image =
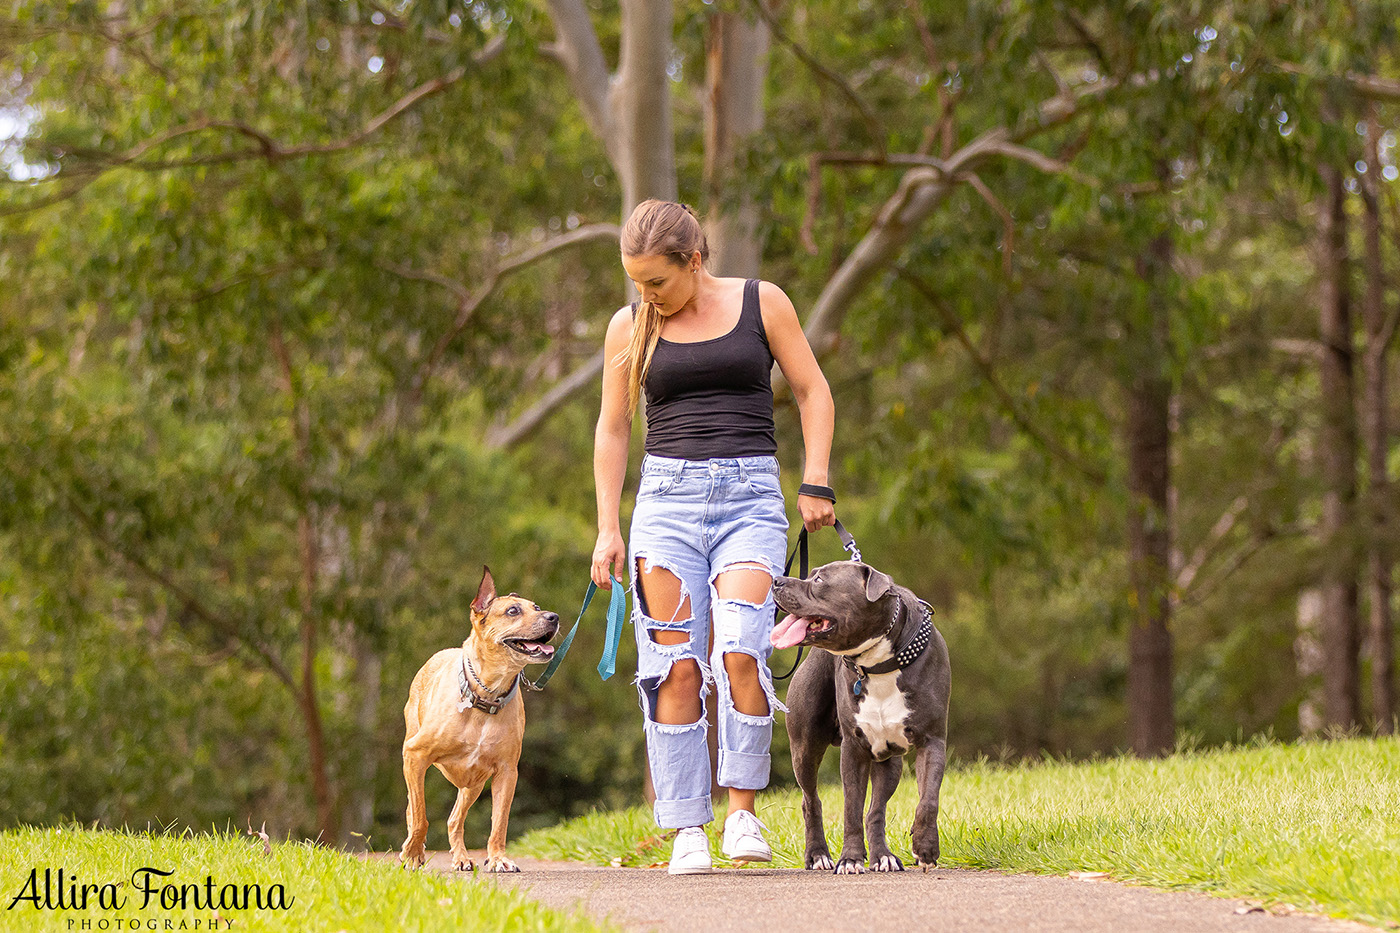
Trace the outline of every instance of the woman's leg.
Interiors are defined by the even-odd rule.
[[[710,798],[710,769],[703,701],[709,671],[704,659],[708,629],[701,611],[708,606],[708,593],[702,589],[697,599],[679,575],[662,565],[662,558],[638,555],[634,563],[635,625],[638,650],[638,686],[646,721],[648,759],[656,796],[653,814],[662,828],[680,828],[703,825],[714,819]]]
[[[743,561],[724,566],[715,578],[712,616],[715,638],[711,660],[720,697],[719,717],[720,761],[718,782],[729,790],[730,813],[736,810],[754,811],[756,791],[768,784],[775,699],[766,660],[771,650],[767,640],[772,627],[771,573],[763,563]]]

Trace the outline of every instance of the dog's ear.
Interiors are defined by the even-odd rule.
[[[483,566],[483,577],[476,596],[471,605],[472,612],[479,615],[485,613],[490,604],[497,596],[492,576],[488,566]]]
[[[866,596],[868,601],[873,602],[877,601],[889,592],[893,585],[892,579],[887,575],[865,564],[863,568],[866,574]]]

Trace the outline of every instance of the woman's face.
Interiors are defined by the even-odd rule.
[[[698,260],[694,259],[689,263],[681,264],[669,256],[657,255],[627,256],[623,254],[622,264],[626,273],[639,290],[643,301],[651,302],[662,316],[668,316],[678,311],[694,296],[697,278]]]

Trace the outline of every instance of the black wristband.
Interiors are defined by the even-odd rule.
[[[799,486],[799,495],[805,495],[828,500],[834,504],[836,501],[836,496],[834,491],[831,487],[804,483]]]

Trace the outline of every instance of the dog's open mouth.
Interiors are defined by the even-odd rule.
[[[820,618],[790,615],[775,625],[770,637],[773,646],[781,649],[795,646],[809,639],[820,639],[830,634],[835,629],[835,624],[832,620]]]
[[[503,639],[501,644],[533,660],[540,661],[546,660],[552,657],[555,651],[554,646],[548,644],[544,641],[517,637]]]

